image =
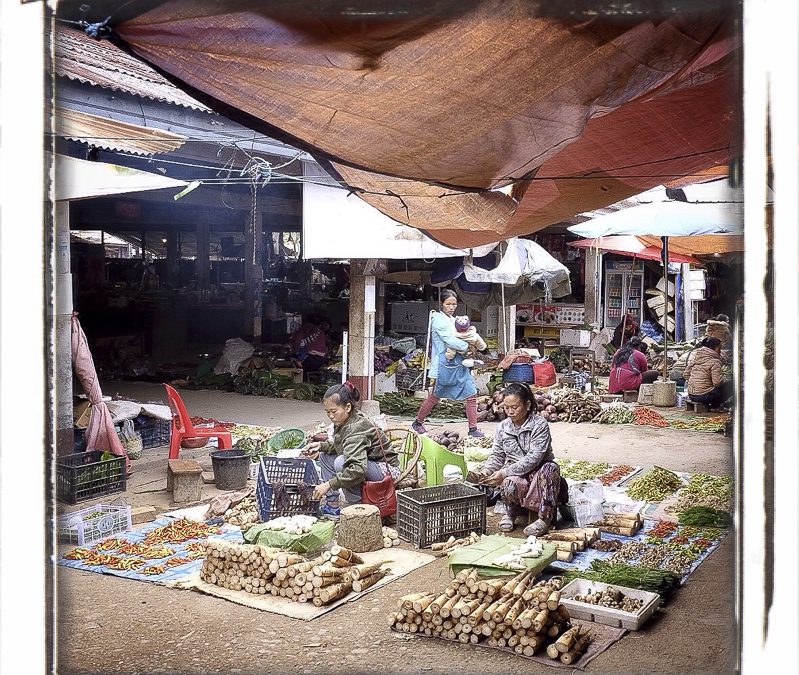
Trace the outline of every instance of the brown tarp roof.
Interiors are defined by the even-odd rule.
[[[438,14],[400,13],[375,17],[330,12],[329,5],[308,0],[263,3],[247,0],[229,2],[170,0],[113,28],[134,52],[194,90],[262,122],[287,141],[309,150],[352,187],[366,190],[361,196],[397,220],[426,230],[439,241],[461,247],[532,231],[576,213],[612,203],[654,185],[722,164],[737,150],[736,114],[739,95],[732,56],[737,46],[730,15],[699,14],[655,20],[637,18],[562,19],[536,15],[526,0],[438,1]],[[519,182],[520,205],[504,195],[484,190]]]

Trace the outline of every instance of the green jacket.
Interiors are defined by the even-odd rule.
[[[340,472],[332,477],[329,482],[332,489],[356,487],[364,482],[367,468],[367,460],[378,462],[386,461],[393,466],[398,466],[397,452],[392,448],[389,439],[364,415],[359,411],[355,411],[342,426],[334,428],[333,442],[327,441],[321,443],[320,451],[328,454],[343,455],[345,459],[344,464]],[[385,460],[378,436],[379,432],[385,452]]]

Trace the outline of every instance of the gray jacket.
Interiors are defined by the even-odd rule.
[[[531,413],[519,429],[508,417],[497,426],[491,453],[482,470],[493,472],[501,469],[504,477],[513,475],[524,476],[535,470],[545,462],[554,460],[549,423],[539,415]]]

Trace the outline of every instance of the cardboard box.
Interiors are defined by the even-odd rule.
[[[292,378],[295,383],[303,383],[303,370],[300,368],[273,368],[272,372],[280,376]]]
[[[560,329],[560,344],[575,347],[587,347],[590,345],[592,332],[588,330],[574,329]]]

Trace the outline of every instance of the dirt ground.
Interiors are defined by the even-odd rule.
[[[267,613],[194,592],[61,567],[57,567],[57,661],[59,673],[423,673],[549,672],[548,666],[491,650],[389,632],[386,619],[400,596],[413,591],[442,588],[449,579],[445,559],[439,559],[310,623]],[[587,666],[588,673],[726,673],[734,671],[737,652],[734,633],[734,539],[730,536],[692,575],[670,603],[660,609],[641,632],[631,632]],[[551,425],[556,456],[596,461],[621,462],[648,467],[656,464],[676,470],[733,475],[731,440],[716,434],[637,427],[560,423]],[[309,428],[322,419],[321,405],[208,391],[183,391],[182,395],[191,414],[254,424]],[[175,508],[165,490],[166,448],[150,449],[133,464],[135,473],[122,500],[135,506],[154,505],[160,513]],[[140,383],[104,383],[102,391],[142,401],[164,401],[162,386]],[[195,457],[210,468],[207,449],[183,451],[182,456]],[[204,499],[219,494],[212,484],[203,489]],[[489,531],[496,531],[497,517],[489,515]],[[445,427],[465,431],[465,422]]]

